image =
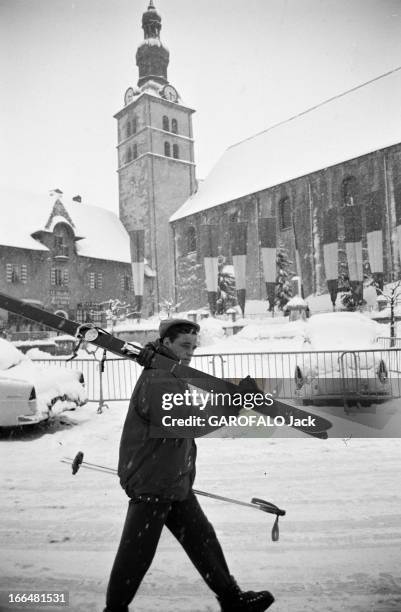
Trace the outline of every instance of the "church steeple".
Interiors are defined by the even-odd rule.
[[[152,80],[164,84],[168,84],[167,73],[167,69],[169,61],[169,50],[160,42],[161,17],[156,10],[152,0],[150,0],[148,8],[144,13],[142,17],[142,27],[144,31],[144,40],[138,48],[136,54],[136,61],[139,72],[138,87],[142,87],[147,81]]]

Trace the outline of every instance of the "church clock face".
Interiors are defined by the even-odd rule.
[[[134,95],[134,91],[132,87],[129,87],[125,93],[124,97],[124,101],[125,105],[127,105],[131,103],[133,99]]]
[[[167,85],[163,88],[162,93],[163,97],[167,100],[173,102],[177,102],[178,98],[178,94],[176,90],[173,86],[169,85]]]

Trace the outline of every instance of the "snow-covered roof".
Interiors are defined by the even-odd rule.
[[[401,142],[401,67],[391,72],[333,98],[228,148],[196,192],[170,218],[171,222],[216,206],[334,165]]]
[[[67,224],[73,229],[74,229],[70,222],[67,218],[60,215],[54,215],[51,219],[50,223],[46,224],[46,228],[49,232],[53,232],[53,231],[55,227],[58,223],[63,223]]]
[[[287,302],[286,307],[291,308],[299,307],[303,307],[307,308],[307,302],[300,296],[294,296]]]
[[[30,235],[39,231],[52,231],[57,222],[63,221],[71,225],[72,222],[75,235],[81,239],[76,244],[78,255],[100,259],[131,263],[129,236],[117,215],[111,211],[100,207],[88,205],[84,202],[75,202],[71,198],[57,194],[50,198],[48,194],[30,194],[1,188],[0,193],[2,216],[0,227],[0,245],[47,251],[48,249]],[[46,226],[58,195],[69,217],[70,221],[58,213],[51,219],[50,225]]]
[[[117,215],[106,209],[82,203],[70,201],[63,199],[64,205],[75,225],[75,234],[84,238],[76,243],[77,251],[79,255],[101,259],[130,263],[131,261],[129,236]]]

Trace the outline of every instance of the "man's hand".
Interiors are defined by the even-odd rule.
[[[254,378],[253,378],[248,375],[248,376],[240,381],[238,385],[239,389],[239,392],[243,395],[247,393],[260,393],[261,391],[257,385],[257,384]]]
[[[153,342],[148,342],[145,346],[139,353],[136,359],[137,362],[146,369],[151,367],[151,364],[155,354],[157,351],[157,345]]]

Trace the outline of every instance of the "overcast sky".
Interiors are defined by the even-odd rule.
[[[227,147],[315,104],[396,67],[401,64],[401,0],[155,0],[155,5],[162,17],[161,39],[170,51],[169,82],[177,88],[185,103],[196,110],[194,117],[195,152],[198,178],[204,178]],[[113,116],[123,105],[124,90],[137,84],[136,49],[142,40],[141,17],[148,4],[147,0],[0,0],[0,64],[1,186],[46,194],[56,186],[71,195],[81,194],[88,203],[118,211],[116,121]]]

